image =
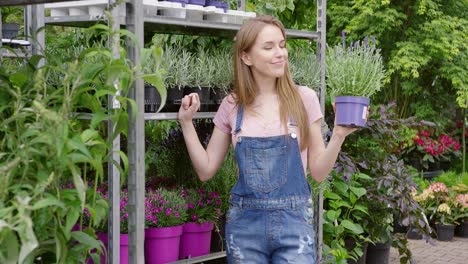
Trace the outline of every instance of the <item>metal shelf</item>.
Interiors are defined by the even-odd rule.
[[[191,20],[176,18],[161,16],[146,16],[144,19],[144,29],[145,33],[149,32],[154,33],[164,33],[192,35],[218,36],[227,37],[233,37],[240,28],[239,24],[222,23],[203,20]],[[45,17],[45,23],[51,25],[55,25],[75,27],[88,27],[100,21],[106,21],[105,17],[99,17],[87,15],[82,15],[78,16],[69,16]],[[288,29],[287,28],[286,33],[289,38],[318,40],[321,35],[317,32],[305,31]],[[122,25],[129,23],[130,18],[120,16],[116,18],[116,22]]]
[[[45,23],[51,25],[63,26],[76,27],[81,27],[86,28],[91,26],[99,22],[107,23],[106,17],[102,17],[87,15],[79,15],[77,16],[63,16],[45,17]],[[115,19],[116,23],[123,25],[125,24],[125,17],[117,16]]]
[[[170,32],[174,34],[206,35],[214,36],[234,37],[241,25],[237,24],[222,23],[203,20],[190,20],[160,16],[144,17],[145,27],[145,32],[162,33],[166,33]],[[319,33],[313,32],[287,29],[286,33],[289,38],[298,38],[315,40],[319,38]]]
[[[22,49],[14,49],[12,50],[3,48],[1,49],[0,50],[0,56],[4,58],[27,58],[30,56],[31,52],[26,52]]]
[[[6,6],[23,5],[38,4],[49,3],[58,2],[62,2],[77,1],[75,0],[3,0],[1,1],[0,2],[0,6]]]
[[[225,251],[221,251],[221,252],[214,253],[206,255],[188,259],[181,260],[169,263],[172,264],[176,264],[201,263],[201,262],[216,259],[218,259],[226,256],[226,252]]]
[[[177,120],[177,112],[169,112],[167,113],[145,113],[144,115],[144,119],[147,120]],[[194,119],[205,119],[214,118],[216,112],[199,112],[195,114]]]

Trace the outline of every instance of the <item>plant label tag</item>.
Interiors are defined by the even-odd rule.
[[[112,108],[115,109],[120,109],[121,107],[120,101],[114,96],[112,99]]]
[[[369,107],[365,106],[364,105],[362,115],[362,119],[366,119],[367,117],[367,111],[368,113],[367,108]]]

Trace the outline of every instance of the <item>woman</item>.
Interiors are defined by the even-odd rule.
[[[178,117],[190,157],[199,179],[205,181],[213,177],[225,158],[229,145],[233,144],[239,171],[238,181],[231,191],[230,202],[226,226],[227,258],[229,263],[314,263],[316,254],[311,190],[306,179],[306,168],[308,168],[312,177],[319,182],[325,179],[332,169],[345,137],[356,129],[335,126],[329,144],[325,147],[321,132],[321,123],[322,115],[318,99],[314,91],[306,87],[296,87],[290,76],[288,65],[288,53],[286,47],[285,29],[280,21],[272,17],[262,16],[250,20],[241,27],[235,38],[234,61],[235,80],[233,93],[224,98],[214,119],[215,128],[206,150],[200,142],[192,122],[192,118],[201,105],[197,94],[191,94],[183,98]]]

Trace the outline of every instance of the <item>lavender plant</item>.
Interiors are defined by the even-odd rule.
[[[381,84],[385,77],[385,72],[380,51],[375,45],[377,41],[372,37],[373,44],[369,46],[369,41],[367,37],[362,42],[358,41],[347,47],[344,34],[343,32],[342,39],[342,44],[327,48],[328,52],[326,59],[326,68],[327,85],[329,88],[329,92],[332,97],[339,96],[355,96],[370,97],[381,89]]]

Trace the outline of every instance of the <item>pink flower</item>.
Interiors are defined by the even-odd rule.
[[[436,193],[448,193],[448,189],[444,183],[440,182],[435,182],[437,183],[432,183],[429,187],[429,189]]]

